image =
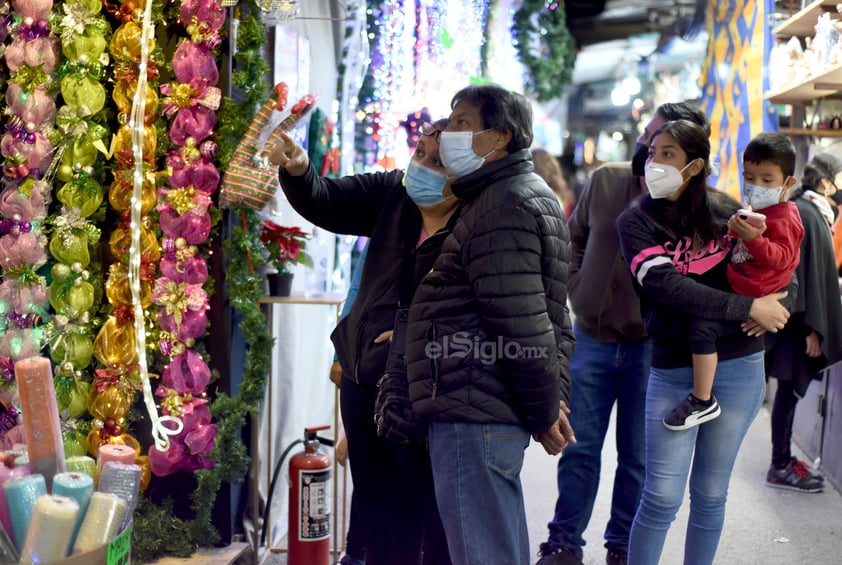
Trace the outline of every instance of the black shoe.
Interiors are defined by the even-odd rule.
[[[795,457],[791,457],[790,461],[793,466],[800,468],[808,473],[810,477],[822,483],[825,481],[825,477],[818,471],[810,467],[805,463]]]
[[[711,402],[707,404],[700,401],[690,393],[668,416],[663,419],[663,425],[668,429],[676,431],[689,429],[700,424],[716,418],[721,414],[721,409],[719,404],[715,397],[711,396]]]
[[[584,565],[581,559],[567,549],[557,546],[553,546],[548,543],[543,543],[540,545],[539,556],[540,558],[535,565]]]
[[[627,565],[628,559],[628,554],[625,550],[617,548],[609,548],[606,555],[606,565]]]
[[[779,470],[771,465],[767,473],[766,485],[770,487],[786,489],[809,493],[821,492],[824,487],[824,483],[810,476],[810,474],[805,465],[795,465],[792,460],[784,469]]]

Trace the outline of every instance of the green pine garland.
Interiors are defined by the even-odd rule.
[[[575,41],[566,24],[566,15],[563,1],[553,2],[542,0],[524,0],[521,7],[514,13],[512,31],[519,58],[526,68],[529,75],[526,79],[525,89],[534,95],[538,101],[546,101],[561,97],[563,93],[563,86],[571,82],[576,56]]]

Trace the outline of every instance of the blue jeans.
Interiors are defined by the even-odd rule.
[[[719,361],[712,390],[723,410],[718,418],[688,430],[670,431],[663,426],[662,419],[691,391],[693,384],[692,368],[652,369],[649,379],[646,406],[646,478],[640,503],[631,531],[629,562],[638,565],[658,565],[667,532],[683,500],[689,473],[690,511],[685,541],[684,565],[707,565],[713,562],[723,526],[728,488],[733,467],[741,444],[762,403],[765,383],[762,351],[741,358]]]
[[[437,501],[452,563],[456,565],[484,565],[496,563],[511,565],[529,565],[529,546],[524,503],[520,476],[525,450],[531,438],[525,429],[518,425],[432,422],[429,431],[429,446]]]
[[[568,417],[576,435],[577,443],[568,445],[559,460],[557,473],[558,493],[554,517],[548,525],[550,534],[548,542],[551,547],[562,547],[582,559],[585,542],[583,535],[591,517],[599,483],[602,449],[614,403],[617,405],[616,441],[618,455],[613,487],[611,515],[605,531],[606,547],[627,550],[630,530],[644,482],[644,409],[651,345],[648,341],[631,341],[620,343],[604,343],[575,329],[576,347],[571,359],[571,372],[574,380],[570,400],[571,413]]]

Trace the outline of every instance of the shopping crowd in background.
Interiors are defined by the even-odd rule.
[[[842,160],[825,153],[813,157],[800,180],[795,177],[795,148],[782,134],[760,134],[745,148],[741,202],[711,187],[710,123],[691,102],[660,105],[640,134],[632,161],[603,164],[578,194],[565,179],[557,159],[533,144],[531,105],[523,96],[489,84],[464,88],[453,97],[449,117],[424,126],[407,169],[329,178],[318,176],[301,145],[284,135],[270,152],[288,200],[303,217],[332,232],[366,237],[366,253],[355,269],[356,293],[332,335],[337,357],[335,368],[354,489],[352,506],[353,554],[344,555],[341,564],[529,564],[531,560],[520,474],[526,448],[533,439],[558,458],[558,499],[538,564],[582,564],[585,532],[593,510],[610,416],[616,405],[617,465],[605,543],[607,564],[657,565],[669,529],[689,487],[692,492],[684,562],[713,563],[722,530],[731,473],[745,434],[761,407],[769,376],[777,380],[772,417],[772,449],[766,484],[807,493],[823,489],[824,477],[791,455],[792,423],[798,400],[828,366],[842,359],[842,303],[839,286]]]

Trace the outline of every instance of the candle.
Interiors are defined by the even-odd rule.
[[[20,565],[51,563],[64,559],[67,555],[76,517],[79,512],[79,504],[70,497],[51,495],[44,495],[37,498],[32,514],[21,554]]]
[[[115,495],[106,493],[94,492],[91,497],[90,503],[75,541],[73,550],[74,554],[90,551],[112,540],[119,532],[127,508],[125,502]]]
[[[18,389],[30,469],[33,474],[40,474],[44,476],[48,491],[51,489],[53,476],[57,473],[65,471],[65,459],[56,397],[50,360],[43,357],[31,357],[15,362],[15,377]]]

